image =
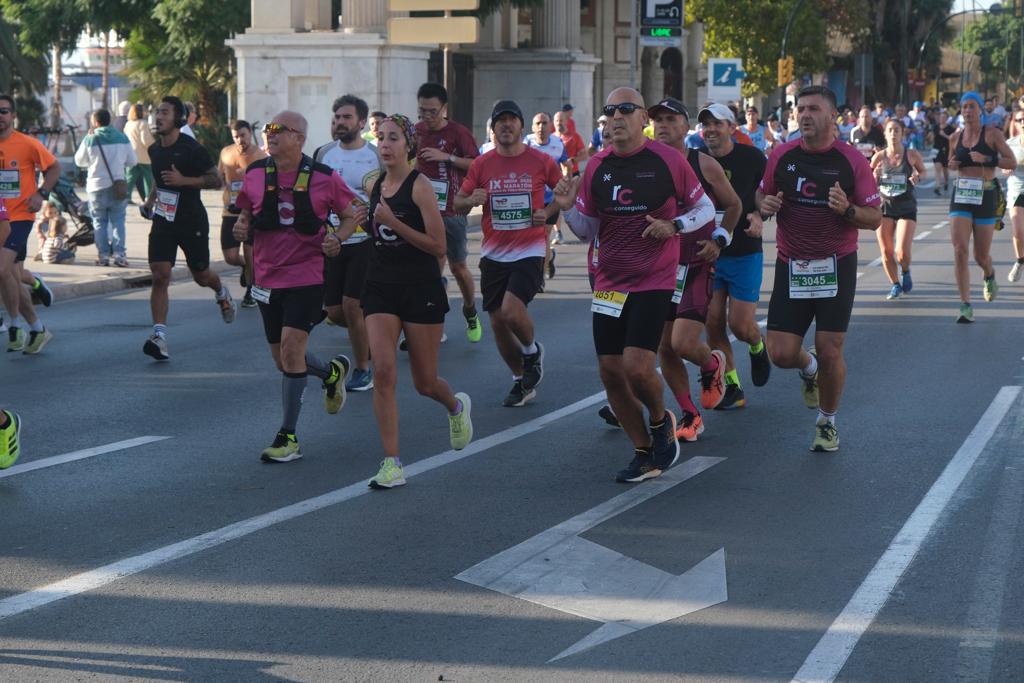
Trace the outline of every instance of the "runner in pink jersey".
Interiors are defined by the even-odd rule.
[[[868,160],[854,147],[835,140],[832,129],[836,114],[836,96],[824,86],[810,86],[798,92],[797,109],[801,138],[773,149],[755,200],[763,216],[778,215],[776,237],[778,250],[773,291],[769,306],[766,343],[771,361],[780,368],[800,368],[805,405],[818,411],[813,451],[836,451],[840,445],[835,420],[846,374],[843,346],[852,311],[856,287],[858,229],[876,230],[881,220],[879,192]],[[816,324],[815,345],[810,351],[802,349],[803,339],[812,321]]]
[[[302,457],[295,430],[309,373],[322,380],[326,412],[337,413],[345,402],[345,380],[352,363],[342,354],[326,363],[307,351],[310,330],[322,319],[324,255],[337,256],[343,241],[357,228],[352,203],[355,195],[336,172],[301,153],[309,124],[301,114],[287,111],[279,113],[264,129],[270,156],[249,166],[235,204],[242,211],[233,229],[234,237],[244,243],[253,230],[254,283],[251,292],[260,309],[271,354],[282,375],[283,422],[271,446],[263,450],[260,458],[266,462],[288,462]],[[342,221],[337,233],[328,234],[325,229],[328,212],[333,211]]]
[[[647,115],[641,95],[632,88],[618,88],[610,94],[603,112],[608,118],[613,144],[590,159],[582,178],[562,179],[555,190],[555,199],[573,233],[585,240],[599,239],[593,301],[593,333],[601,374],[612,409],[635,447],[633,461],[617,475],[617,481],[636,482],[661,475],[679,458],[675,416],[665,408],[662,382],[656,371],[656,353],[675,287],[680,250],[677,233],[695,231],[714,218],[714,208],[684,158],[677,151],[643,136]],[[643,406],[649,411],[650,427],[643,421]]]
[[[484,311],[488,312],[499,352],[513,376],[513,387],[503,401],[505,407],[522,406],[535,396],[535,389],[543,377],[543,347],[535,338],[533,322],[526,308],[543,286],[545,252],[547,245],[547,222],[558,210],[553,203],[545,207],[545,189],[555,187],[562,177],[560,168],[550,155],[523,143],[524,122],[520,108],[514,101],[505,100],[495,103],[490,119],[496,147],[473,161],[467,177],[455,198],[455,209],[465,212],[475,206],[484,205],[480,268]]]

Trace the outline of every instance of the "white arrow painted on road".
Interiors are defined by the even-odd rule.
[[[457,575],[457,579],[531,602],[604,623],[601,627],[548,661],[554,661],[619,637],[686,615],[728,600],[724,548],[718,550],[684,574],[676,576],[582,538],[580,534],[722,462],[724,458],[697,456],[653,480],[646,482],[490,558]]]

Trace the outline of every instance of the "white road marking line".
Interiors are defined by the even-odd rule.
[[[1021,511],[1024,489],[1024,469],[1013,466],[1020,462],[1020,451],[1011,448],[1007,453],[1005,464],[1000,467],[997,476],[999,484],[992,506],[992,514],[979,560],[977,574],[970,597],[965,627],[966,635],[960,642],[954,680],[990,680],[996,647],[1001,640],[1000,626],[1004,610],[1004,599],[1009,582],[1018,579],[1011,569],[1017,547],[1014,542],[1021,524]],[[1024,434],[1024,420],[1018,413],[1013,420],[1015,428],[1005,436],[1011,444],[1019,444]]]
[[[724,548],[719,549],[683,574],[673,575],[579,536],[584,532],[647,501],[725,460],[719,457],[696,456],[668,471],[662,476],[631,488],[623,493],[493,556],[456,575],[456,579],[527,601],[603,623],[596,630],[549,660],[554,661],[583,651],[605,642],[700,610],[728,600]]]
[[[0,479],[28,472],[46,468],[134,447],[172,438],[167,436],[144,436],[96,447],[84,449],[20,464],[0,471]]]
[[[1002,388],[952,459],[929,490],[844,608],[817,644],[792,680],[803,683],[835,680],[859,640],[877,616],[959,487],[982,453],[1023,388],[1019,386],[1007,386]]]
[[[924,239],[930,235],[932,231],[931,230],[927,230],[923,232],[916,235],[913,239],[913,241],[919,241]]]
[[[949,225],[949,221],[948,220],[944,220],[934,225],[932,229],[934,230],[938,230],[948,226]]]
[[[19,594],[0,600],[0,620],[33,610],[39,607],[107,585],[118,580],[152,568],[246,536],[274,525],[365,495],[371,491],[363,480],[354,484],[222,527],[218,529],[141,554],[125,558],[110,564]],[[422,474],[474,455],[537,431],[554,422],[605,400],[606,392],[600,392],[570,404],[552,412],[475,441],[461,451],[449,450],[404,467],[407,478]]]

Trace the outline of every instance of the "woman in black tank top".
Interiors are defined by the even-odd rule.
[[[914,189],[926,172],[922,156],[915,150],[907,149],[903,143],[905,132],[903,122],[894,116],[885,123],[884,130],[887,147],[873,156],[871,163],[882,197],[882,219],[876,234],[880,249],[883,267],[891,286],[887,299],[892,300],[912,291],[913,283],[910,272],[912,242],[916,228],[917,202]]]
[[[961,113],[964,119],[963,128],[951,136],[949,169],[959,172],[952,194],[950,209],[951,240],[954,248],[955,276],[961,301],[957,321],[961,323],[973,322],[968,261],[969,242],[973,236],[975,261],[983,272],[985,301],[995,300],[998,289],[990,251],[995,229],[1001,229],[1005,202],[1000,186],[994,178],[997,167],[1011,169],[1017,165],[1001,131],[982,124],[982,99],[976,92],[966,92],[961,99]]]
[[[405,116],[395,115],[385,119],[378,129],[378,149],[384,170],[370,194],[371,235],[374,243],[374,257],[370,265],[362,298],[362,303],[374,372],[374,409],[385,454],[379,472],[368,484],[373,488],[390,488],[406,484],[399,454],[396,352],[400,335],[404,330],[415,388],[421,394],[441,403],[448,410],[451,447],[457,450],[464,448],[472,438],[471,405],[469,396],[463,393],[454,394],[448,384],[437,372],[439,349],[448,302],[441,276],[439,259],[446,254],[445,229],[433,189],[428,180],[410,166],[416,154],[416,138],[412,123]]]

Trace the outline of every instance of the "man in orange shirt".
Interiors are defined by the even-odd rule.
[[[251,244],[244,244],[244,260],[239,251],[240,243],[234,239],[232,231],[240,213],[239,209],[235,206],[235,200],[242,185],[247,167],[252,163],[267,156],[253,141],[253,134],[250,123],[240,119],[231,124],[231,132],[234,143],[223,148],[220,153],[218,169],[224,184],[223,212],[220,241],[225,261],[230,264],[243,267],[242,285],[247,289],[241,305],[251,309],[257,305],[251,296],[252,256]]]
[[[15,102],[11,96],[0,93],[0,198],[5,201],[9,215],[11,230],[0,251],[0,295],[9,314],[7,352],[21,351],[26,354],[38,354],[53,336],[43,325],[34,310],[28,291],[21,286],[27,249],[27,242],[36,214],[60,177],[60,165],[51,153],[36,139],[16,131],[14,125],[16,114]],[[37,172],[44,172],[43,186],[37,186],[36,179]],[[22,316],[29,327],[28,335],[20,326]],[[35,288],[41,288],[41,283],[36,280]]]

